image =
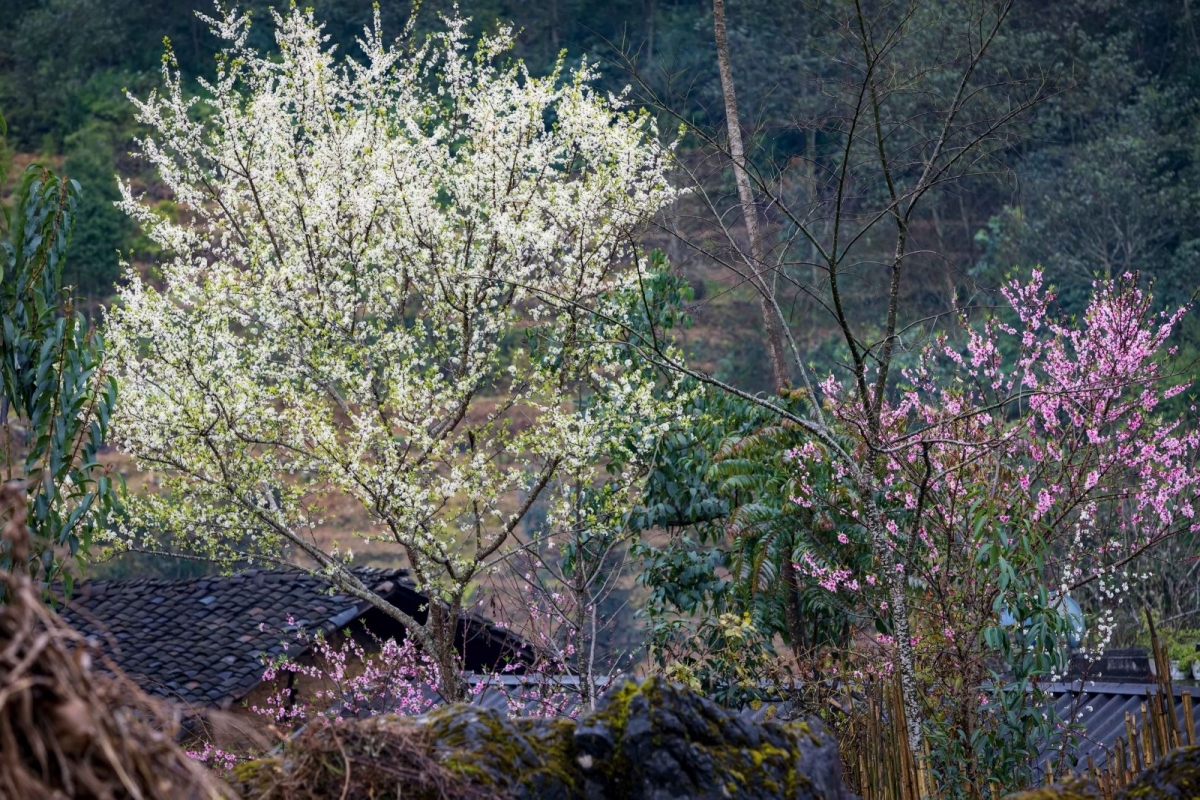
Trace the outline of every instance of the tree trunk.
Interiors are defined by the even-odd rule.
[[[892,634],[895,640],[895,650],[906,720],[906,731],[909,747],[915,759],[923,759],[923,713],[920,706],[919,693],[915,672],[915,658],[907,605],[907,566],[898,560],[881,513],[871,498],[876,494],[876,486],[863,487],[867,499],[867,526],[871,537],[872,549],[877,561],[885,572],[884,579],[888,585],[890,610],[893,624]]]
[[[647,17],[647,24],[648,28],[646,61],[649,63],[653,61],[655,48],[655,41],[657,5],[656,0],[648,0]]]
[[[427,625],[433,641],[433,657],[438,674],[441,693],[448,704],[468,700],[469,687],[463,673],[463,665],[455,645],[456,632],[459,614],[454,610],[431,600],[429,604],[429,614]]]
[[[799,606],[799,590],[795,566],[790,563],[790,559],[784,559],[782,589],[784,596],[784,613],[794,660],[798,674],[801,670],[803,654],[808,650],[809,644],[807,640],[804,622]]]
[[[730,156],[734,164],[734,175],[749,241],[752,283],[759,293],[776,390],[780,391],[791,387],[783,338],[782,321],[776,312],[774,300],[774,280],[768,281],[764,271],[766,267],[754,193],[747,169],[729,53],[723,0],[713,0],[714,32],[725,107]]]
[[[555,57],[558,55],[560,44],[559,25],[558,0],[551,0],[550,16],[551,42]]]

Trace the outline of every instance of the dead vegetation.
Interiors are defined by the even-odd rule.
[[[312,726],[288,744],[281,754],[244,764],[235,769],[240,795],[248,800],[341,800],[403,797],[407,800],[501,800],[505,795],[478,786],[463,774],[444,765],[433,755],[432,730],[388,715],[343,725],[324,722]]]
[[[12,574],[0,571],[0,745],[0,797],[39,800],[78,798],[85,800],[211,800],[234,797],[233,793],[199,764],[189,758],[173,738],[179,723],[171,708],[149,696],[114,669],[96,670],[93,663],[100,653],[45,606],[23,569],[28,550],[24,486],[12,482],[0,488],[0,520],[8,518],[1,535],[14,562]]]

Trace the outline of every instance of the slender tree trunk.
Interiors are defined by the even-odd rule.
[[[433,657],[438,674],[441,692],[445,700],[450,703],[465,701],[469,694],[469,688],[463,674],[463,664],[455,645],[456,634],[459,615],[456,609],[450,608],[430,599],[427,625],[433,641]]]
[[[924,758],[923,733],[923,717],[915,669],[915,652],[913,647],[907,602],[908,580],[907,571],[910,566],[897,559],[897,549],[890,540],[882,514],[871,498],[875,495],[875,485],[863,487],[867,499],[867,526],[876,560],[885,572],[883,579],[887,582],[898,672],[900,676],[902,700],[904,704],[907,740],[912,754],[918,760]]]
[[[818,202],[818,191],[816,171],[816,125],[811,125],[806,129],[805,171],[806,181],[809,197],[810,209],[815,209]],[[818,264],[819,252],[815,242],[810,242],[811,280],[814,293],[818,282]]]
[[[776,390],[784,390],[790,387],[790,381],[781,320],[774,307],[774,280],[768,281],[765,270],[764,252],[754,194],[747,168],[730,60],[725,18],[724,0],[713,0],[714,29],[719,69],[723,91],[730,153],[734,166],[734,175],[749,241],[751,261],[752,283],[759,293]]]
[[[976,251],[974,235],[963,198],[963,193],[959,193],[958,200],[960,216],[964,235],[967,246],[968,258],[973,265],[976,257]]]
[[[590,632],[587,643],[588,648],[587,655],[586,686],[586,697],[589,709],[595,711],[597,703],[596,664],[597,618],[598,611],[596,603],[591,603],[589,609]]]
[[[790,639],[796,668],[799,674],[802,664],[802,656],[809,647],[804,626],[804,622],[799,605],[799,586],[797,580],[795,565],[789,563],[791,559],[786,559],[783,568],[783,574],[782,589],[785,597],[784,604],[784,615]]]
[[[552,48],[556,57],[559,51],[560,43],[558,0],[551,0],[550,16],[551,38]]]
[[[1184,16],[1185,23],[1189,32],[1189,50],[1193,56],[1200,47],[1200,39],[1198,39],[1196,29],[1191,11],[1190,0],[1183,0]]]
[[[648,0],[647,19],[648,30],[647,43],[647,53],[646,58],[648,64],[654,59],[657,5],[656,0]]]

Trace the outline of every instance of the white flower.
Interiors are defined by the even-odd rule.
[[[619,295],[639,285],[631,244],[641,224],[675,198],[652,119],[591,88],[592,67],[536,78],[508,60],[511,30],[480,39],[472,54],[459,16],[422,45],[386,44],[378,23],[364,34],[362,61],[336,59],[310,14],[296,10],[276,19],[277,54],[265,55],[249,48],[244,16],[208,20],[226,45],[203,99],[189,97],[171,58],[163,66],[164,89],[136,102],[138,120],[150,130],[139,147],[183,209],[178,222],[159,216],[124,186],[122,206],[169,255],[159,266],[162,280],[145,283],[131,268],[106,332],[123,387],[115,439],[162,478],[161,492],[135,499],[126,531],[147,530],[179,537],[216,556],[236,548],[274,555],[298,548],[319,559],[311,532],[321,496],[353,497],[370,513],[378,529],[358,535],[395,544],[426,591],[460,600],[475,575],[506,552],[526,498],[539,490],[549,497],[549,520],[562,519],[568,498],[557,472],[590,482],[621,447],[630,477],[649,456],[654,437],[688,398],[676,390],[665,404],[651,391],[658,377],[613,343],[623,332]]]

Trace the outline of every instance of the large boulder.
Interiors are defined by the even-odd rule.
[[[694,693],[653,678],[641,683],[629,681],[608,691],[597,710],[576,722],[563,719],[510,719],[497,709],[454,705],[416,718],[382,717],[314,727],[277,756],[240,767],[241,789],[245,797],[266,798],[324,797],[322,787],[329,786],[330,797],[505,797],[535,800],[712,800],[735,797],[750,800],[842,800],[852,797],[843,786],[836,742],[817,722],[782,723],[731,712]]]
[[[1063,783],[1059,783],[1008,796],[1004,800],[1103,800],[1103,796],[1097,786],[1093,782],[1082,780],[1071,780]]]
[[[772,721],[758,721],[746,715],[733,713],[700,696],[657,679],[638,684],[630,681],[606,694],[596,712],[581,720],[573,735],[575,760],[581,770],[584,797],[659,800],[709,799],[736,797],[752,800],[775,798],[836,799],[849,796],[843,788],[836,742],[816,722],[784,724]]]

